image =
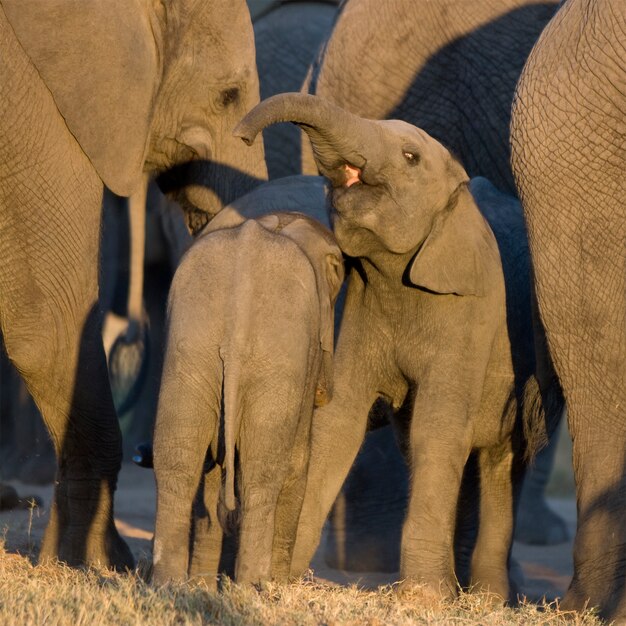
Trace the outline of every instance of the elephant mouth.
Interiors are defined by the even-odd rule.
[[[348,188],[356,184],[359,184],[363,182],[361,178],[362,169],[347,163],[343,165],[343,170],[345,175],[344,186]]]

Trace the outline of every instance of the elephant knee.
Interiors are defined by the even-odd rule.
[[[48,334],[28,331],[23,332],[12,330],[4,333],[4,340],[6,352],[10,360],[22,377],[28,382],[36,380],[46,375],[50,370],[58,353],[58,347]]]

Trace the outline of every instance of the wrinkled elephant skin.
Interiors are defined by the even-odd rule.
[[[623,623],[626,619],[626,333],[626,212],[626,163],[623,140],[626,135],[626,49],[623,42],[626,29],[626,6],[607,0],[567,0],[539,39],[519,81],[512,113],[512,163],[528,226],[538,305],[555,367],[567,399],[568,422],[573,441],[573,460],[577,494],[578,524],[574,547],[574,577],[560,607],[574,610],[597,605],[603,618]]]
[[[428,592],[452,596],[456,591],[453,548],[462,478],[470,453],[475,452],[481,484],[479,529],[471,559],[470,583],[505,599],[510,595],[507,568],[513,528],[514,496],[521,473],[521,456],[533,452],[560,410],[560,391],[553,377],[537,378],[545,355],[534,358],[528,252],[522,215],[517,201],[494,188],[485,178],[470,182],[464,169],[449,151],[422,130],[399,120],[373,121],[357,117],[319,97],[287,93],[266,100],[250,112],[234,131],[249,144],[269,124],[292,120],[308,134],[319,170],[331,183],[332,223],[339,245],[352,262],[337,352],[333,401],[316,411],[306,492],[291,571],[297,575],[307,568],[321,534],[323,524],[364,438],[371,406],[381,397],[395,410],[394,421],[402,448],[410,462],[411,490],[403,529],[400,570],[404,585],[425,584]]]

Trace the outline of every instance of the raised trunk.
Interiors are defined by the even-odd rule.
[[[307,134],[312,143],[315,159],[322,174],[327,177],[336,185],[343,185],[346,181],[345,165],[349,164],[362,170],[369,161],[365,154],[375,153],[375,146],[382,141],[378,127],[372,121],[363,119],[351,114],[328,101],[318,97],[297,93],[288,93],[274,96],[262,102],[246,115],[235,129],[234,134],[242,139],[250,146],[256,137],[266,126],[283,122],[291,122],[301,127]]]

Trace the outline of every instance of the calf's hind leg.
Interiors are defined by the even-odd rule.
[[[157,510],[154,541],[154,559],[153,582],[158,585],[171,580],[181,580],[186,578],[188,570],[189,542],[193,500],[199,485],[206,452],[215,432],[218,419],[219,398],[214,390],[198,390],[196,384],[184,375],[192,358],[178,350],[168,351],[161,389],[154,438],[154,467],[157,489]],[[218,383],[221,392],[221,379]],[[170,340],[170,345],[177,345]]]
[[[236,581],[242,583],[255,583],[272,578],[272,555],[276,523],[276,511],[280,493],[288,474],[292,450],[294,445],[300,412],[301,390],[286,388],[282,390],[272,388],[272,408],[250,406],[244,407],[244,414],[255,419],[244,420],[241,430],[239,447],[240,469],[239,491],[240,497],[241,517],[238,553],[235,574]],[[256,392],[252,389],[249,397]]]
[[[210,589],[216,589],[223,543],[224,534],[217,514],[221,483],[221,473],[220,468],[216,466],[204,475],[200,485],[194,505],[193,522],[193,543],[189,573],[191,579],[204,581]]]

